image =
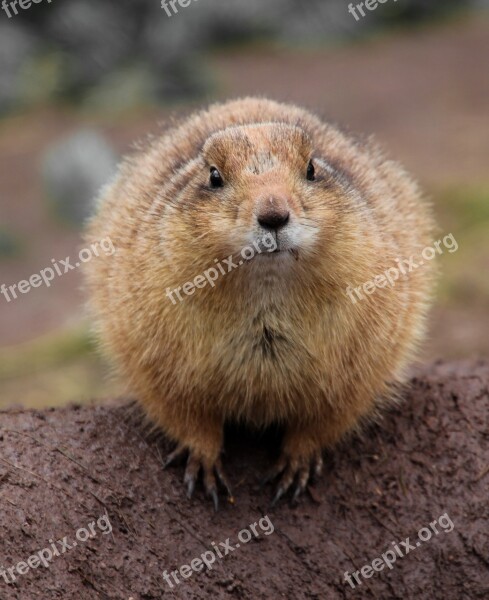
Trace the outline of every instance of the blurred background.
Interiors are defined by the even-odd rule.
[[[422,360],[489,356],[489,0],[388,0],[357,20],[348,11],[349,0],[193,0],[170,17],[157,0],[43,0],[27,9],[0,10],[0,284],[10,286],[69,256],[74,257],[82,246],[81,231],[98,189],[110,178],[121,155],[134,149],[134,142],[157,130],[170,115],[182,115],[210,101],[251,94],[298,103],[356,132],[375,135],[378,140],[417,177],[434,204],[441,235],[454,234],[460,249],[436,258],[442,274]],[[0,295],[0,406],[40,407],[101,398],[123,392],[109,377],[107,366],[95,351],[85,314],[80,270],[74,270],[11,301]]]

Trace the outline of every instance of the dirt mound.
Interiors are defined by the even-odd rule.
[[[179,598],[308,598],[327,599],[352,598],[472,600],[489,596],[489,364],[473,363],[436,363],[414,377],[404,402],[360,437],[349,441],[329,456],[327,472],[296,508],[285,503],[269,510],[270,489],[260,489],[257,482],[270,464],[278,440],[272,433],[258,439],[242,432],[231,432],[226,447],[225,465],[236,493],[236,505],[225,505],[216,515],[201,493],[191,502],[184,498],[180,468],[162,472],[162,457],[170,447],[165,441],[149,438],[126,404],[34,412],[14,411],[0,413],[0,598],[26,600],[59,598],[149,600],[165,596]]]

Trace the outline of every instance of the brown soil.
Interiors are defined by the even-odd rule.
[[[54,598],[149,600],[163,597],[188,598],[243,598],[338,599],[351,598],[472,600],[489,596],[489,364],[481,362],[437,363],[418,371],[403,403],[361,436],[351,440],[329,456],[326,473],[296,508],[286,503],[269,510],[270,489],[261,490],[256,482],[270,464],[277,439],[272,433],[257,440],[244,432],[234,432],[226,446],[225,463],[237,497],[236,505],[225,505],[216,515],[200,491],[192,502],[184,499],[181,468],[162,472],[161,458],[170,446],[163,440],[149,439],[128,403],[37,412],[13,411],[0,413],[0,567],[9,568],[66,536],[71,546],[76,531],[108,513],[113,528],[111,536],[101,533],[54,559],[49,568],[33,568],[9,585],[0,575],[0,599],[28,600]],[[442,531],[395,562],[394,567],[375,574],[353,589],[343,580],[345,571],[354,572],[373,560],[409,536],[411,545],[416,543],[418,531],[446,513],[454,524],[453,532]],[[240,531],[257,522],[266,513],[275,529],[257,527],[258,537],[214,563],[212,571],[194,573],[171,590],[161,574],[181,567],[229,537],[234,548]]]

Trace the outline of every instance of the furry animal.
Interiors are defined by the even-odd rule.
[[[397,163],[387,159],[371,141],[357,140],[300,108],[263,99],[247,98],[214,105],[183,120],[123,163],[115,180],[103,191],[98,210],[87,230],[88,243],[110,237],[117,252],[86,263],[87,282],[100,339],[155,424],[177,443],[166,464],[188,454],[184,480],[191,496],[201,470],[206,491],[218,502],[217,482],[230,489],[220,461],[224,422],[241,422],[260,429],[277,422],[285,429],[280,459],[270,473],[278,479],[275,501],[292,488],[294,499],[305,490],[310,478],[322,470],[322,453],[374,413],[402,380],[422,332],[433,279],[429,263],[400,277],[393,283],[353,297],[350,291],[415,255],[432,242],[433,220],[416,184]],[[201,275],[228,257],[239,266],[203,286]],[[239,262],[244,247],[253,248],[254,257]],[[262,246],[266,235],[274,243],[274,252]]]

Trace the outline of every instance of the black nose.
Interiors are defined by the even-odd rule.
[[[270,210],[262,213],[258,215],[257,219],[259,224],[263,227],[267,229],[277,229],[286,225],[289,220],[290,215],[289,211],[277,210]]]

